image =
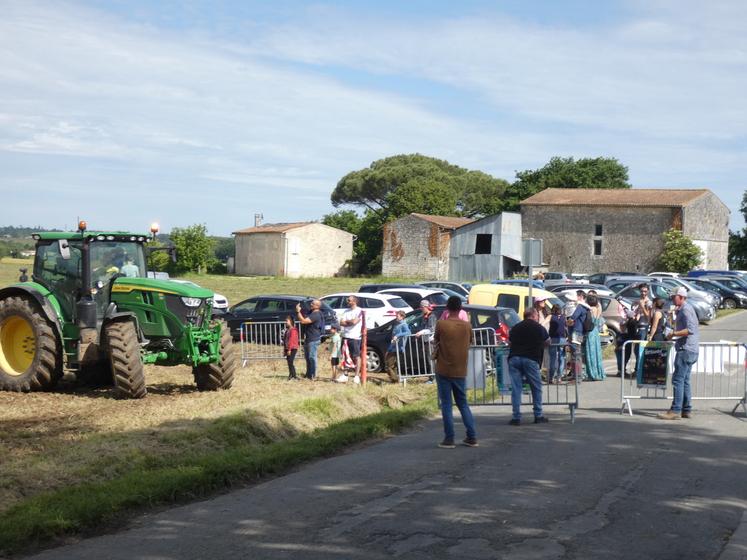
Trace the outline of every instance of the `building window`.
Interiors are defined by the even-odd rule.
[[[595,231],[594,236],[597,237],[601,237],[603,234],[603,228],[602,224],[596,224],[595,227]]]
[[[491,254],[492,234],[476,234],[475,254]]]
[[[595,239],[594,242],[594,256],[602,256],[602,240],[600,239]]]

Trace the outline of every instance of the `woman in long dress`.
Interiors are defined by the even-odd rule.
[[[602,352],[600,334],[604,321],[598,299],[595,294],[590,294],[587,298],[587,303],[590,308],[594,322],[594,328],[586,334],[584,342],[584,357],[586,372],[586,379],[591,380],[604,380],[606,376],[604,369]]]

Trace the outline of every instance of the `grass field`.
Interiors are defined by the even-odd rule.
[[[300,462],[340,451],[347,446],[396,431],[436,411],[432,384],[388,385],[375,376],[365,388],[332,383],[324,366],[329,363],[326,351],[319,352],[323,380],[288,382],[285,362],[265,361],[240,370],[230,391],[197,392],[189,367],[146,367],[148,395],[144,400],[116,400],[111,388],[92,389],[78,386],[68,375],[54,392],[22,394],[0,393],[0,554],[28,549],[68,535],[96,533],[147,507],[190,500],[280,472]],[[354,289],[369,279],[298,279],[246,278],[208,275],[187,277],[228,297],[232,303],[259,293],[321,294]],[[29,261],[6,261],[0,262],[0,287],[18,281],[18,268],[31,266]],[[296,364],[303,371],[302,358]]]

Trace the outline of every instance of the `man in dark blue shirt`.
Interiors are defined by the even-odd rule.
[[[302,315],[300,302],[296,307],[298,321],[306,326],[304,340],[304,348],[306,363],[306,372],[305,377],[311,380],[315,380],[317,367],[317,353],[321,338],[323,326],[323,317],[320,310],[321,306],[320,300],[314,298],[310,305],[310,312],[307,318]]]

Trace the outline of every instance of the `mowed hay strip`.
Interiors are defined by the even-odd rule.
[[[280,361],[258,363],[239,370],[233,387],[229,390],[200,393],[195,389],[189,367],[148,367],[146,372],[149,394],[144,400],[116,400],[111,388],[93,390],[64,385],[59,392],[22,394],[0,393],[0,445],[4,451],[0,469],[0,513],[33,495],[82,483],[110,480],[124,475],[132,469],[169,461],[173,456],[219,452],[239,443],[257,445],[281,441],[353,418],[369,415],[404,403],[422,400],[433,395],[432,386],[413,384],[407,386],[370,383],[366,388],[332,383],[320,352],[321,374],[328,380],[288,382],[286,364]],[[296,364],[303,371],[303,359]]]

